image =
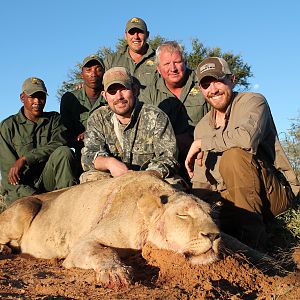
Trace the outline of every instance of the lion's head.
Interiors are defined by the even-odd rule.
[[[218,259],[220,239],[220,231],[210,215],[211,211],[209,205],[195,197],[181,192],[177,192],[170,196],[164,196],[158,197],[151,195],[144,196],[138,201],[138,206],[148,224],[148,234],[147,241],[152,243],[161,249],[171,250],[182,254],[193,264],[206,264],[214,262]]]

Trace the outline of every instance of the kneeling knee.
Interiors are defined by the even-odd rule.
[[[226,150],[222,155],[220,162],[220,172],[221,174],[231,169],[233,170],[246,167],[246,166],[251,164],[252,158],[253,155],[245,150],[244,150],[240,148],[233,148]]]
[[[55,156],[59,157],[63,157],[71,159],[75,158],[74,157],[74,152],[67,146],[61,146],[59,147],[54,151],[52,155]]]

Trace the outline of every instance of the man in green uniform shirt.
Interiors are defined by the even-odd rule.
[[[62,124],[59,114],[55,112],[43,112],[46,101],[47,91],[44,82],[40,79],[33,77],[25,80],[22,86],[22,91],[20,95],[23,106],[17,115],[13,115],[1,122],[0,127],[0,165],[3,187],[7,194],[6,200],[8,204],[21,197],[71,186],[77,183],[75,177],[75,171],[74,156],[72,150],[66,146],[66,141],[65,137],[66,129]]]
[[[116,52],[112,54],[106,56],[104,60],[105,68],[107,70],[113,67],[125,67],[139,84],[140,92],[141,97],[142,97],[144,89],[151,83],[156,72],[155,59],[155,52],[150,46],[147,42],[149,36],[149,32],[146,24],[142,18],[134,17],[127,21],[125,32],[125,38],[127,42],[127,45]]]
[[[102,97],[101,93],[103,90],[102,80],[104,72],[104,65],[102,59],[95,55],[90,55],[83,60],[82,67],[81,76],[83,80],[83,84],[81,88],[70,92],[66,92],[62,97],[60,105],[60,111],[63,123],[68,129],[68,146],[74,149],[79,162],[80,162],[81,150],[83,146],[84,134],[88,117],[92,111],[106,103],[105,99]]]
[[[157,69],[160,75],[145,91],[141,101],[157,106],[167,114],[170,120],[174,130],[179,150],[179,160],[181,167],[181,175],[188,179],[184,165],[185,158],[190,146],[193,141],[193,134],[195,126],[200,120],[209,110],[209,106],[202,95],[198,83],[195,73],[187,67],[183,49],[176,41],[169,41],[160,45],[156,51],[156,63]]]

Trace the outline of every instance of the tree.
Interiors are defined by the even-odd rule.
[[[198,65],[204,58],[209,57],[215,56],[224,58],[228,63],[232,71],[235,75],[236,79],[236,88],[239,90],[248,90],[250,85],[248,79],[253,76],[251,71],[251,67],[247,63],[243,62],[241,55],[235,55],[231,52],[227,52],[223,53],[220,48],[210,48],[206,47],[197,39],[192,39],[192,51],[186,54],[187,58],[187,63],[190,68],[196,69]]]
[[[284,138],[284,139],[280,141],[282,142],[283,146],[291,164],[297,175],[300,180],[300,112],[299,112],[297,117],[293,118],[291,126]]]
[[[249,78],[253,76],[251,71],[251,67],[246,63],[242,59],[241,55],[235,55],[231,52],[224,52],[223,54],[220,48],[210,48],[206,47],[196,38],[192,40],[192,48],[191,52],[185,51],[186,58],[188,66],[193,69],[196,69],[198,64],[206,57],[211,56],[216,56],[223,57],[229,64],[232,70],[236,77],[236,89],[241,90],[248,90],[250,85]],[[75,85],[81,82],[80,71],[81,73],[81,65],[79,62],[69,73],[67,76],[69,78],[65,81],[63,81],[61,88],[57,92],[57,96],[59,100],[61,97],[65,92],[73,89]],[[159,46],[158,45],[167,40],[167,39],[158,35],[153,38],[148,40],[148,41],[152,48],[155,49]],[[114,52],[111,48],[102,47],[96,52],[99,56],[103,58],[106,54]],[[115,47],[116,51],[127,44],[125,39],[119,39]]]

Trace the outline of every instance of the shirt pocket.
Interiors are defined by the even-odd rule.
[[[33,149],[34,142],[32,137],[24,136],[26,137],[20,137],[20,136],[12,139],[12,142],[16,151],[19,156],[21,156],[30,151]]]
[[[190,125],[194,126],[198,125],[197,124],[203,117],[206,113],[206,109],[204,105],[199,103],[200,102],[194,101],[196,102],[191,102],[185,103],[185,107],[189,118]]]
[[[38,135],[37,139],[39,140],[37,141],[36,145],[33,145],[33,147],[38,148],[36,147],[43,146],[44,146],[48,144],[49,142],[48,135],[45,131],[43,134]]]
[[[132,150],[132,163],[141,166],[147,165],[151,162],[149,161],[155,157],[155,153],[152,145],[142,144],[135,144]]]

